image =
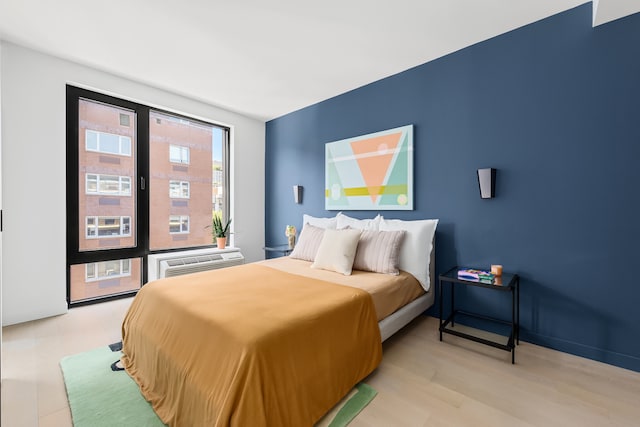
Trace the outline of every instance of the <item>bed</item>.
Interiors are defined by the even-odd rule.
[[[433,304],[433,290],[423,284],[432,278],[433,262],[426,262],[428,275],[421,280],[403,270],[397,276],[354,270],[349,276],[310,266],[317,263],[297,258],[284,257],[229,268],[158,280],[144,286],[134,300],[123,322],[123,364],[163,422],[172,426],[268,426],[310,426],[319,419],[358,383],[377,367],[382,357],[382,342]],[[432,237],[429,241],[427,259],[433,259]]]

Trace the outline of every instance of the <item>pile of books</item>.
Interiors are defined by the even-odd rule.
[[[492,284],[494,283],[495,275],[488,271],[479,270],[475,269],[459,269],[458,272],[458,278],[464,280]]]

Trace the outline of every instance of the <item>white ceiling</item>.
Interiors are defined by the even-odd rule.
[[[593,26],[600,25],[634,13],[640,12],[640,0],[593,0]]]
[[[585,3],[585,0],[326,0],[312,3],[299,0],[182,0],[114,0],[98,2],[83,0],[0,0],[0,38],[25,46],[264,120],[271,119],[421,64],[481,41]],[[640,10],[640,0],[599,0],[597,9],[606,11],[604,22],[615,18],[617,10],[627,14]]]

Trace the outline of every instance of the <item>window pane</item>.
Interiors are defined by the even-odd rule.
[[[141,285],[141,267],[142,265],[141,258],[135,258],[133,259],[115,260],[93,263],[71,265],[70,270],[70,286],[71,302],[77,302],[87,300],[95,299],[106,296],[127,293],[140,289]]]
[[[226,204],[224,190],[226,184],[224,178],[225,152],[225,135],[223,129],[219,128],[213,128],[212,143],[212,182],[213,212],[219,214],[224,218],[226,217],[223,211]]]
[[[98,149],[98,137],[96,132],[90,130],[86,130],[85,135],[86,145],[86,149],[89,150],[97,151]]]
[[[95,193],[98,191],[97,188],[97,175],[87,174],[86,177],[86,186],[87,184],[86,192],[89,193]]]
[[[101,262],[97,263],[97,278],[108,278],[111,276],[117,276],[121,274],[121,264],[119,260],[115,261],[109,261]]]
[[[95,278],[95,264],[93,263],[89,264],[86,264],[86,276],[88,279]]]
[[[120,236],[120,218],[106,217],[98,217],[98,236]]]
[[[126,155],[131,155],[131,139],[128,137],[120,137],[121,143],[121,154]]]
[[[97,234],[97,229],[95,225],[95,218],[91,217],[87,217],[86,220],[87,227],[86,230],[86,236],[89,237],[95,237]]]
[[[120,190],[119,185],[119,177],[117,176],[101,175],[99,182],[99,191],[102,193],[119,193]]]
[[[100,152],[116,154],[120,154],[119,136],[117,135],[106,133],[100,133],[99,138],[99,142],[98,146]]]
[[[125,217],[123,218],[122,219],[122,235],[129,235],[130,233],[130,219],[129,217]]]
[[[131,189],[130,178],[128,177],[121,177],[121,194],[124,195],[130,195],[131,193]]]
[[[180,222],[180,217],[178,216],[170,216],[170,218],[169,229],[170,233],[178,233],[181,231]]]
[[[150,143],[150,207],[149,242],[150,250],[155,250],[210,245],[214,243],[211,225],[213,210],[221,211],[225,205],[224,183],[224,157],[223,148],[226,143],[226,131],[216,126],[151,110],[149,123]]]
[[[169,185],[170,187],[170,197],[179,197],[180,195],[179,186],[180,188],[180,182],[178,181],[170,181]]]
[[[170,161],[180,163],[181,161],[181,151],[180,147],[172,145],[170,145]]]
[[[79,144],[78,168],[80,174],[79,202],[78,209],[80,230],[86,227],[86,233],[79,233],[79,251],[103,250],[136,247],[135,225],[130,218],[135,218],[137,201],[132,186],[132,177],[136,177],[135,135],[137,126],[135,113],[126,109],[80,98],[79,105],[79,134],[86,136],[86,144]],[[129,115],[131,119],[128,126],[121,125],[121,114]]]
[[[181,231],[184,232],[189,232],[189,217],[185,216],[186,217],[181,217]]]

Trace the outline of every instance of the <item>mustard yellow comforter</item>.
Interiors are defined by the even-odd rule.
[[[362,290],[292,274],[256,264],[247,265],[160,280],[146,285],[140,290],[123,322],[123,363],[161,419],[170,426],[311,426],[358,382],[374,370],[381,360],[382,352],[379,329],[371,296]]]

